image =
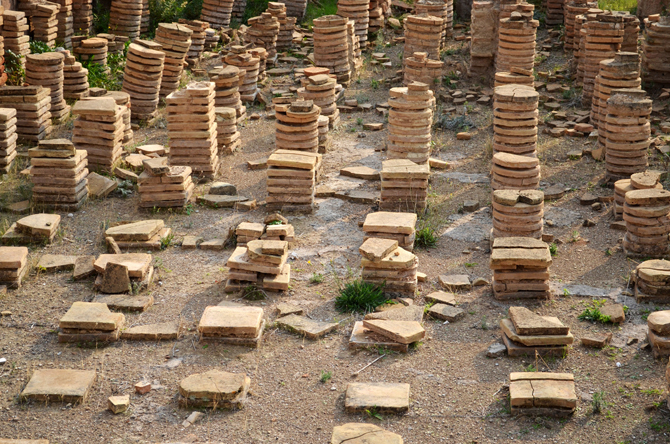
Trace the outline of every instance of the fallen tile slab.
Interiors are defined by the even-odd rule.
[[[117,311],[138,312],[143,312],[153,305],[154,301],[154,297],[151,295],[129,295],[120,294],[116,295],[98,295],[94,298],[93,302],[106,304],[109,309]]]
[[[355,321],[349,341],[349,348],[357,349],[368,348],[373,348],[378,349],[379,347],[394,351],[405,353],[409,351],[409,344],[403,344],[393,341],[370,330],[365,328],[362,321]]]
[[[513,341],[503,333],[501,334],[503,342],[507,349],[508,356],[512,357],[531,356],[533,357],[537,354],[544,357],[547,356],[562,358],[567,355],[568,349],[566,345],[542,346],[527,346]]]
[[[200,245],[200,249],[203,250],[208,251],[221,251],[225,249],[226,239],[215,239],[207,241],[201,243]]]
[[[406,344],[410,344],[419,341],[425,337],[425,330],[419,322],[413,321],[376,320],[364,320],[363,322],[365,327],[375,332],[396,342]]]
[[[22,201],[10,204],[5,207],[5,211],[14,214],[25,214],[29,213],[31,208],[31,204],[29,200],[24,200],[26,201]]]
[[[164,228],[164,221],[157,219],[155,220],[145,220],[119,225],[110,228],[105,231],[105,235],[111,237],[116,241],[147,241],[157,234],[160,230]]]
[[[513,414],[524,414],[537,416],[541,414],[561,417],[571,415],[576,408],[577,400],[573,375],[565,373],[548,373],[516,372],[510,374],[510,406]]]
[[[292,314],[301,315],[305,312],[302,308],[286,303],[278,303],[276,307],[278,314],[277,316],[280,317],[286,316]]]
[[[365,320],[385,320],[408,321],[420,322],[423,318],[424,310],[422,306],[416,305],[405,306],[400,304],[397,304],[390,309],[378,312],[369,313],[365,315]]]
[[[92,171],[87,177],[88,184],[89,196],[93,198],[104,198],[117,188],[118,185],[116,181],[100,175]]]
[[[203,336],[210,337],[222,337],[255,338],[257,335],[263,321],[263,309],[259,307],[253,307],[245,306],[241,307],[209,306],[204,311],[199,323],[198,328],[199,333]]]
[[[448,321],[453,322],[457,321],[465,317],[465,311],[461,309],[447,304],[438,303],[431,306],[428,311],[429,315],[435,318]]]
[[[119,414],[125,412],[128,408],[130,404],[130,395],[122,395],[120,396],[110,396],[108,399],[108,410],[115,414]]]
[[[522,335],[518,333],[510,319],[501,319],[500,324],[501,329],[506,336],[513,341],[521,344],[525,346],[547,346],[568,345],[574,342],[573,334],[569,333],[562,335],[550,335],[546,334],[540,335]],[[557,320],[557,318],[547,317],[550,321]]]
[[[21,399],[27,399],[46,402],[81,403],[85,401],[96,379],[96,372],[94,371],[63,369],[46,369],[44,370],[36,370],[25,388],[20,395]]]
[[[316,321],[306,317],[293,314],[280,318],[276,321],[278,325],[299,334],[311,339],[317,339],[333,331],[338,327],[338,323],[332,323]]]
[[[64,255],[50,254],[46,254],[41,257],[39,262],[36,269],[43,271],[52,272],[70,270],[74,269],[77,256]]]
[[[398,241],[396,240],[376,238],[368,238],[359,248],[359,253],[368,260],[379,263],[387,256],[398,248]]]
[[[131,284],[127,266],[123,264],[119,264],[109,260],[106,265],[105,270],[100,288],[100,292],[107,294],[115,294],[132,292]]]
[[[401,436],[383,429],[373,424],[361,423],[350,423],[334,427],[330,443],[333,444],[403,444],[403,440]]]
[[[513,324],[516,331],[520,335],[565,335],[569,333],[569,327],[564,325],[556,318],[541,316],[536,314],[524,307],[509,307],[509,317]]]
[[[353,166],[340,169],[340,175],[350,177],[362,179],[367,180],[380,180],[380,174],[377,170],[364,166]]]
[[[409,411],[409,401],[410,385],[405,383],[348,383],[345,396],[345,412],[352,413],[362,412],[366,410],[373,409],[381,413],[403,413]]]
[[[250,378],[244,374],[238,374],[214,370],[204,373],[191,375],[184,379],[179,383],[180,405],[192,407],[237,408],[242,408],[244,404],[250,384]]]
[[[446,304],[451,305],[456,305],[456,301],[455,294],[450,292],[436,291],[438,292],[433,292],[424,297],[425,301],[430,302]]]
[[[598,334],[591,334],[587,336],[582,336],[581,341],[582,345],[586,347],[603,348],[608,345],[611,341],[612,337],[611,331],[606,333]]]
[[[117,313],[112,313],[105,304],[101,303],[87,302],[78,302],[73,303],[69,310],[58,322],[61,329],[97,330],[104,331],[113,331],[123,324],[125,318],[123,314]]]
[[[440,285],[445,289],[450,291],[465,290],[471,290],[471,283],[468,275],[440,275],[438,278]]]
[[[186,250],[190,250],[197,249],[198,245],[203,241],[203,238],[199,236],[194,236],[188,235],[183,238],[182,242],[181,247]]]
[[[246,197],[237,195],[220,195],[208,194],[204,196],[198,196],[195,201],[199,204],[205,205],[212,208],[233,208],[237,202],[244,202],[250,200]]]
[[[108,262],[112,261],[118,264],[125,265],[128,269],[129,276],[132,278],[136,278],[143,279],[148,271],[152,261],[152,255],[144,253],[126,253],[124,254],[102,254],[95,260],[94,267],[98,273],[103,274]]]
[[[92,276],[96,274],[96,271],[94,265],[95,260],[95,256],[78,256],[75,261],[73,275],[73,280],[81,280]]]
[[[166,322],[168,323],[153,324],[137,326],[122,331],[121,335],[121,339],[142,341],[153,341],[178,339],[180,332],[179,324],[174,322]]]

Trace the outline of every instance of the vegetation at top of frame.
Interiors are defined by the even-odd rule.
[[[384,286],[362,281],[361,278],[348,283],[341,287],[338,295],[335,300],[335,306],[340,312],[353,313],[368,313],[372,311],[377,307],[384,304],[387,300],[384,294]]]
[[[192,20],[199,20],[202,9],[203,0],[149,0],[150,14],[150,20],[148,32],[149,36],[154,37],[156,29],[160,23],[171,23],[176,22],[181,18]]]
[[[598,0],[598,8],[604,10],[627,11],[634,15],[636,14],[637,8],[638,0]]]
[[[337,15],[337,0],[321,0],[317,1],[308,1],[306,11],[302,21],[302,25],[305,26],[311,27],[314,19],[322,16],[329,15]]]

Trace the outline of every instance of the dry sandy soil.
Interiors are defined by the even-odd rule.
[[[57,343],[58,320],[74,302],[93,299],[92,281],[73,282],[68,274],[31,273],[23,287],[0,298],[0,310],[12,313],[0,319],[0,356],[8,360],[0,369],[0,438],[47,438],[53,443],[116,443],[210,442],[233,443],[328,443],[333,426],[349,422],[369,421],[403,436],[406,443],[467,443],[546,442],[561,443],[670,442],[664,362],[654,359],[649,349],[641,349],[647,327],[643,315],[659,307],[639,305],[624,292],[636,263],[626,259],[619,246],[621,232],[610,230],[610,208],[597,212],[579,204],[578,197],[588,190],[605,197],[613,190],[599,186],[605,166],[587,157],[568,161],[566,152],[592,143],[585,140],[540,136],[543,188],[557,183],[572,190],[548,207],[556,226],[545,229],[562,241],[550,271],[557,290],[552,301],[523,303],[538,313],[555,316],[571,327],[576,338],[588,333],[612,331],[614,346],[604,350],[585,349],[576,341],[565,358],[536,362],[532,359],[485,357],[488,346],[500,339],[499,321],[511,305],[494,300],[489,286],[456,297],[468,316],[453,325],[426,319],[427,340],[407,354],[390,354],[352,378],[353,373],[380,356],[376,350],[351,351],[347,340],[356,317],[336,312],[333,302],[339,283],[358,271],[363,234],[358,225],[376,207],[332,199],[319,199],[319,209],[310,216],[290,216],[298,238],[293,250],[291,291],[248,304],[262,306],[272,322],[278,301],[299,305],[314,319],[341,322],[338,331],[314,342],[268,325],[262,347],[256,350],[231,346],[197,344],[194,332],[204,307],[240,297],[223,293],[229,249],[223,252],[183,251],[177,246],[183,235],[200,235],[207,239],[223,237],[241,221],[263,221],[264,208],[246,214],[194,206],[190,212],[138,212],[138,194],[90,202],[74,216],[63,214],[62,230],[54,244],[30,250],[34,265],[43,253],[96,254],[104,253],[103,228],[114,221],[161,217],[176,234],[175,245],[154,255],[158,278],[150,290],[157,301],[145,314],[127,314],[127,325],[182,320],[189,330],[181,340],[156,343],[119,342],[91,347]],[[461,183],[452,172],[486,175],[490,167],[491,106],[476,106],[467,117],[475,124],[471,141],[457,141],[453,132],[435,131],[436,157],[450,161],[452,170],[435,172],[431,179],[430,211],[421,223],[435,227],[441,236],[435,248],[418,251],[420,270],[429,275],[414,302],[422,305],[424,295],[436,289],[438,274],[465,273],[490,280],[488,241],[483,236],[490,228],[490,188],[487,183]],[[578,409],[570,420],[509,416],[507,385],[509,372],[529,370],[531,365],[542,371],[574,372],[579,400]],[[213,369],[248,373],[253,384],[246,408],[235,412],[205,411],[205,418],[188,429],[181,425],[190,412],[177,406],[177,384],[184,376]],[[383,122],[383,117],[372,113],[344,114],[331,151],[324,156],[326,183],[338,189],[358,187],[376,191],[378,183],[338,177],[339,168],[356,164],[380,168],[386,132],[364,133],[356,120]],[[99,374],[88,403],[79,406],[20,404],[17,397],[35,368],[95,369]],[[240,194],[265,200],[265,171],[247,171],[246,161],[266,157],[273,148],[273,120],[248,121],[241,130],[244,146],[235,156],[224,157],[221,179],[237,184]],[[355,380],[411,383],[411,408],[407,415],[375,417],[345,414],[342,401],[347,383]],[[388,83],[373,89],[371,79],[390,79],[399,67],[402,45],[385,47],[394,68],[367,67],[346,92],[346,97],[378,104],[388,99]],[[614,299],[629,306],[627,321],[620,327],[590,323],[576,319],[593,297]],[[115,416],[105,409],[108,395],[133,393],[133,385],[144,378],[159,386],[144,396],[132,394],[129,412]],[[444,71],[464,72],[467,46],[456,42]],[[165,129],[144,127],[136,132],[137,143],[166,143]],[[4,199],[19,200],[26,190],[18,178],[5,178]],[[459,207],[466,200],[479,199],[483,209],[460,220]],[[569,283],[598,287],[606,297],[587,289],[585,297],[561,288]],[[540,69],[567,65],[562,51],[555,51]],[[601,414],[593,413],[591,398],[602,390],[606,404]],[[2,213],[2,229],[18,217]],[[332,371],[332,380],[320,383],[321,371]],[[322,284],[309,283],[314,273],[324,275]],[[665,168],[654,155],[649,155],[653,168]],[[595,227],[582,227],[583,218],[594,219]],[[464,231],[474,236],[469,241],[456,239]],[[478,86],[461,80],[460,89]],[[204,193],[208,184],[200,184],[197,193]],[[626,346],[630,337],[639,341]]]

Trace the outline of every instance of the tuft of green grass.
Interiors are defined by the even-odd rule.
[[[549,246],[550,253],[552,257],[556,256],[557,254],[558,249],[558,245],[555,243],[551,243]]]
[[[171,233],[170,234],[162,238],[161,239],[161,244],[160,249],[163,250],[167,249],[172,243],[174,239],[174,235],[175,234]]]
[[[592,404],[593,414],[597,414],[602,412],[603,408],[606,408],[608,404],[605,400],[605,392],[603,391],[594,392],[591,404]]]
[[[598,8],[604,10],[627,11],[634,15],[636,14],[638,2],[637,0],[598,0]]]
[[[578,317],[578,319],[583,320],[604,323],[608,323],[611,319],[609,315],[604,315],[600,312],[600,308],[605,304],[605,299],[601,300],[594,300]]]
[[[258,289],[256,285],[249,285],[243,289],[242,298],[253,301],[261,300],[266,299],[267,295],[262,289]]]
[[[431,227],[425,227],[416,231],[415,236],[415,245],[420,248],[428,248],[433,247],[437,244],[438,236],[435,230]]]
[[[335,298],[335,305],[338,310],[342,312],[353,313],[368,313],[372,311],[377,307],[385,303],[386,299],[383,289],[383,285],[379,285],[363,281],[359,279],[346,284],[339,291],[340,295]]]
[[[327,382],[332,378],[332,372],[330,371],[321,371],[320,382],[325,384]]]
[[[310,283],[315,284],[319,284],[323,282],[324,278],[323,274],[314,272],[310,279],[309,278]]]
[[[307,2],[307,6],[305,14],[303,18],[302,25],[311,28],[314,20],[316,18],[327,15],[337,15],[337,0],[322,0],[318,2],[311,1]]]

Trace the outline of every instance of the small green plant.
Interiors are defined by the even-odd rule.
[[[379,80],[375,79],[371,79],[370,84],[371,88],[374,90],[378,89],[380,85],[380,84]]]
[[[533,364],[529,364],[527,367],[524,367],[524,371],[527,372],[537,372],[538,370]]]
[[[642,389],[644,390],[640,390],[640,392],[646,395],[659,395],[663,393],[663,390],[659,389]]]
[[[262,289],[258,289],[256,285],[249,285],[243,289],[242,298],[253,301],[261,300],[266,299],[267,295]]]
[[[417,247],[422,248],[428,248],[433,247],[437,244],[438,236],[435,230],[431,227],[425,227],[416,231],[415,236],[415,243]]]
[[[25,74],[24,66],[21,60],[24,56],[16,54],[9,49],[5,49],[5,72],[8,77],[7,82],[9,85],[18,86],[22,85]]]
[[[607,407],[607,403],[605,400],[605,391],[598,391],[593,394],[592,400],[591,405],[592,403],[592,410],[593,414],[601,413],[602,409]]]
[[[578,242],[581,238],[581,236],[578,230],[573,230],[571,234],[571,238],[570,238],[569,242],[573,243]]]
[[[478,263],[469,263],[467,262],[463,265],[466,267],[470,268],[474,267],[478,265]]]
[[[365,413],[371,418],[378,419],[376,420],[382,421],[384,420],[383,416],[378,412],[376,407],[373,407],[365,410]]]
[[[320,382],[325,384],[327,382],[332,378],[332,372],[330,371],[321,371]]]
[[[378,285],[358,279],[346,284],[340,288],[339,293],[335,300],[335,306],[340,312],[353,313],[368,313],[372,311],[377,307],[385,303],[387,299],[384,294],[383,285]]]
[[[356,123],[358,126],[362,126],[363,124],[363,118],[359,117],[356,119]]]
[[[273,220],[275,221],[270,221],[270,222],[266,224],[268,225],[281,225],[284,223],[280,220]]]
[[[172,243],[174,239],[174,235],[175,234],[171,233],[166,236],[162,238],[161,239],[161,245],[160,249],[163,250],[167,249]]]
[[[30,50],[31,54],[39,54],[43,53],[54,52],[54,49],[50,47],[45,43],[40,41],[34,40],[30,42]]]
[[[550,253],[552,257],[557,255],[558,247],[558,245],[554,242],[555,243],[551,243],[549,246]]]
[[[323,274],[314,272],[309,281],[310,281],[311,284],[319,284],[323,282],[324,278]]]
[[[564,288],[563,291],[563,296],[565,296],[566,297],[571,295],[570,291],[566,288]]]
[[[184,212],[186,215],[190,215],[194,212],[194,208],[192,203],[188,203],[184,208]]]
[[[610,316],[601,314],[600,308],[606,303],[605,299],[601,300],[594,300],[578,317],[578,319],[590,321],[603,323],[607,323],[611,321]]]

